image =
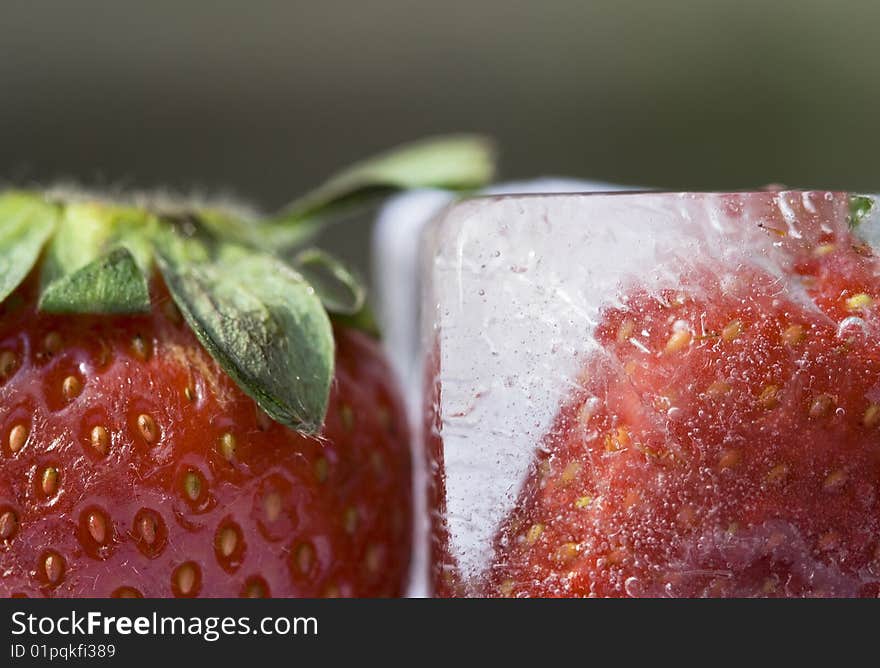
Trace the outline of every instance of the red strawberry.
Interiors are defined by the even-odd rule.
[[[842,214],[821,226],[800,209],[797,236],[782,227],[767,230],[788,245],[790,281],[803,287],[784,290],[780,279],[758,268],[705,266],[686,271],[676,290],[633,289],[620,307],[606,309],[595,336],[604,350],[592,356],[583,371],[580,388],[560,411],[522,491],[520,501],[498,532],[494,560],[483,585],[486,596],[877,596],[880,592],[880,391],[880,325],[873,299],[880,294],[880,262],[848,229]]]
[[[3,474],[0,480],[0,593],[61,596],[394,596],[402,593],[409,560],[410,498],[407,430],[398,394],[377,344],[359,331],[336,329],[336,373],[322,439],[304,436],[269,419],[214,362],[171,306],[160,285],[153,291],[161,307],[144,316],[112,317],[39,315],[34,311],[34,290],[29,286],[12,296],[0,323],[0,349],[5,371],[0,393]]]
[[[164,202],[134,206],[70,194],[0,193],[0,595],[122,597],[400,596],[405,590],[410,556],[411,490],[408,431],[398,391],[377,342],[356,328],[369,324],[361,287],[341,265],[321,251],[296,249],[335,208],[379,190],[412,185],[475,185],[487,166],[484,144],[461,138],[410,147],[342,173],[271,221],[185,203],[170,210]]]

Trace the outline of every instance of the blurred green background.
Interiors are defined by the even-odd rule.
[[[426,134],[457,130],[483,131],[498,138],[503,178],[568,175],[674,189],[730,189],[780,182],[788,185],[880,190],[877,132],[880,68],[877,44],[880,4],[801,1],[771,2],[618,2],[481,0],[322,2],[103,2],[3,2],[0,20],[0,179],[20,185],[69,177],[88,184],[230,192],[272,209],[337,168],[370,152]],[[365,269],[368,228],[363,221],[340,226],[326,234],[327,244]]]

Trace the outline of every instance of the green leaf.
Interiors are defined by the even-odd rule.
[[[334,314],[355,315],[364,305],[366,292],[362,282],[338,260],[331,255],[317,248],[309,248],[297,254],[292,264],[314,289],[326,309]]]
[[[287,222],[269,221],[259,221],[241,218],[218,209],[200,209],[197,213],[198,222],[214,237],[230,242],[248,246],[272,253],[282,249],[290,249],[301,245],[316,234],[320,227],[319,221],[315,220],[305,223],[292,225]]]
[[[850,229],[854,229],[858,227],[866,216],[870,213],[874,206],[875,198],[873,197],[861,195],[849,195],[849,209],[850,213],[848,221]]]
[[[141,209],[93,200],[65,203],[56,231],[47,247],[42,267],[40,308],[48,312],[110,314],[139,313],[149,311],[149,292],[146,278],[152,270],[152,240],[159,228],[159,220],[149,212]]]
[[[41,294],[39,308],[45,312],[64,313],[116,314],[123,313],[150,312],[150,298],[147,280],[128,249],[120,247],[77,270],[64,276],[48,285]]]
[[[158,219],[146,210],[102,202],[97,200],[85,200],[65,204],[57,229],[47,249],[42,271],[42,279],[44,287],[65,275],[70,274],[101,257],[117,247],[126,247],[142,271],[147,275],[151,268],[151,240],[160,225]]]
[[[40,196],[17,192],[8,192],[0,196],[0,302],[4,301],[14,289],[18,287],[34,267],[44,246],[56,227],[59,215],[58,208],[46,202]]]
[[[330,321],[315,292],[302,277],[288,265],[271,255],[231,245],[223,246],[211,257],[205,257],[204,248],[170,233],[158,239],[156,257],[159,268],[175,301],[199,340],[230,377],[276,421],[304,432],[316,433],[323,424],[333,372],[333,341]]]
[[[473,135],[451,135],[429,139],[405,145],[356,164],[334,176],[310,193],[292,203],[276,217],[262,223],[269,234],[280,226],[298,228],[300,243],[314,234],[328,220],[348,213],[363,206],[367,206],[397,190],[428,187],[458,190],[476,189],[490,181],[494,173],[494,152],[491,142],[484,137]]]

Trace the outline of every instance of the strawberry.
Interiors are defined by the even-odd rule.
[[[342,265],[322,251],[298,248],[329,215],[370,195],[421,183],[465,187],[481,181],[488,164],[484,145],[465,137],[407,147],[344,172],[273,219],[259,220],[238,211],[139,199],[133,204],[74,194],[9,192],[0,196],[0,570],[0,594],[5,596],[186,597],[398,596],[404,592],[409,564],[412,513],[408,430],[398,389],[369,324],[360,285]]]
[[[880,596],[880,397],[880,322],[875,301],[880,295],[880,261],[846,223],[858,223],[820,194],[808,207],[786,211],[790,232],[778,212],[763,218],[768,234],[777,235],[785,257],[784,278],[747,263],[726,268],[694,262],[671,289],[634,285],[619,304],[606,307],[594,335],[602,350],[588,356],[577,389],[562,406],[538,453],[518,503],[497,532],[494,558],[481,586],[488,596]]]

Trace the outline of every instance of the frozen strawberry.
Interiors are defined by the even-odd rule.
[[[489,165],[483,142],[457,138],[405,148],[348,170],[273,219],[259,219],[246,212],[139,198],[122,203],[86,194],[8,192],[0,198],[0,596],[185,597],[399,596],[404,592],[409,568],[412,512],[408,429],[398,389],[371,328],[362,287],[340,263],[322,251],[299,247],[337,207],[395,187],[423,184],[472,186]]]
[[[788,246],[786,277],[744,263],[731,270],[697,263],[684,271],[675,289],[632,288],[619,305],[605,308],[594,336],[602,349],[587,358],[576,391],[561,409],[543,443],[517,505],[496,534],[493,560],[484,577],[482,594],[493,596],[878,596],[880,590],[880,329],[874,300],[880,295],[880,262],[844,222],[833,227],[812,226],[807,212],[799,211],[794,235],[783,225],[766,231]]]

